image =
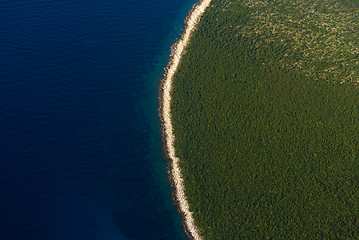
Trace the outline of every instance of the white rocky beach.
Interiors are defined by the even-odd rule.
[[[186,26],[181,38],[173,47],[173,53],[167,68],[165,76],[162,85],[161,112],[163,123],[165,139],[165,143],[168,156],[171,161],[171,175],[174,187],[175,195],[176,196],[179,208],[183,216],[186,229],[193,239],[202,239],[198,229],[195,224],[192,214],[189,209],[189,205],[185,195],[185,191],[181,171],[179,164],[180,159],[176,157],[174,144],[175,136],[173,132],[171,113],[171,97],[173,77],[176,72],[185,49],[190,39],[192,33],[199,21],[206,8],[210,5],[211,0],[202,0],[200,3],[195,5],[191,11],[186,21]]]

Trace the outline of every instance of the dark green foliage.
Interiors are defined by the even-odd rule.
[[[325,79],[309,77],[304,70],[286,68],[280,63],[285,47],[280,44],[272,43],[264,47],[255,43],[261,43],[262,35],[245,36],[232,32],[233,26],[242,27],[253,23],[248,19],[252,9],[240,4],[227,1],[213,0],[212,6],[206,12],[192,38],[175,78],[172,108],[177,154],[181,161],[187,196],[197,223],[206,239],[359,239],[359,90],[356,84],[351,82],[340,84],[340,74]],[[313,59],[310,69],[321,69],[323,62]],[[303,59],[302,55],[296,55],[297,60]],[[223,11],[230,8],[236,11]]]

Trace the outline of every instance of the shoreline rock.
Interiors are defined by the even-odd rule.
[[[196,240],[204,239],[200,236],[200,232],[195,223],[192,214],[189,209],[189,205],[186,197],[181,170],[179,166],[179,159],[176,157],[174,143],[175,137],[173,133],[171,110],[171,97],[173,77],[177,71],[181,58],[190,39],[192,33],[195,29],[206,8],[210,5],[211,0],[201,0],[198,4],[194,5],[185,21],[185,28],[179,40],[171,47],[172,52],[167,66],[165,70],[165,74],[161,86],[159,99],[160,101],[160,117],[162,122],[163,136],[167,156],[170,161],[170,176],[174,192],[175,200],[179,210],[182,215],[185,230],[190,237]]]

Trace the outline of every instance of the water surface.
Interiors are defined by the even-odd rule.
[[[33,239],[42,240],[85,239],[89,240],[126,239],[185,239],[180,218],[173,204],[162,147],[157,110],[158,106],[157,97],[159,82],[168,59],[169,47],[179,35],[185,16],[195,1],[191,0],[156,1],[72,0],[55,1],[45,0],[29,0],[25,1],[0,1],[0,159],[0,212],[0,239],[23,240]]]

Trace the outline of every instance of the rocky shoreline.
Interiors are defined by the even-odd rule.
[[[176,157],[174,143],[175,137],[173,131],[171,112],[171,97],[173,77],[176,72],[180,62],[181,58],[193,32],[206,8],[210,5],[211,0],[202,0],[192,8],[185,22],[185,29],[180,39],[172,47],[172,52],[170,60],[165,70],[165,74],[161,84],[160,95],[160,116],[162,121],[163,135],[164,142],[167,156],[170,160],[170,176],[174,192],[175,200],[180,212],[181,212],[186,232],[192,238],[197,240],[204,239],[200,236],[200,232],[195,223],[192,214],[189,209],[189,205],[186,197],[181,170],[179,166],[179,159]]]

